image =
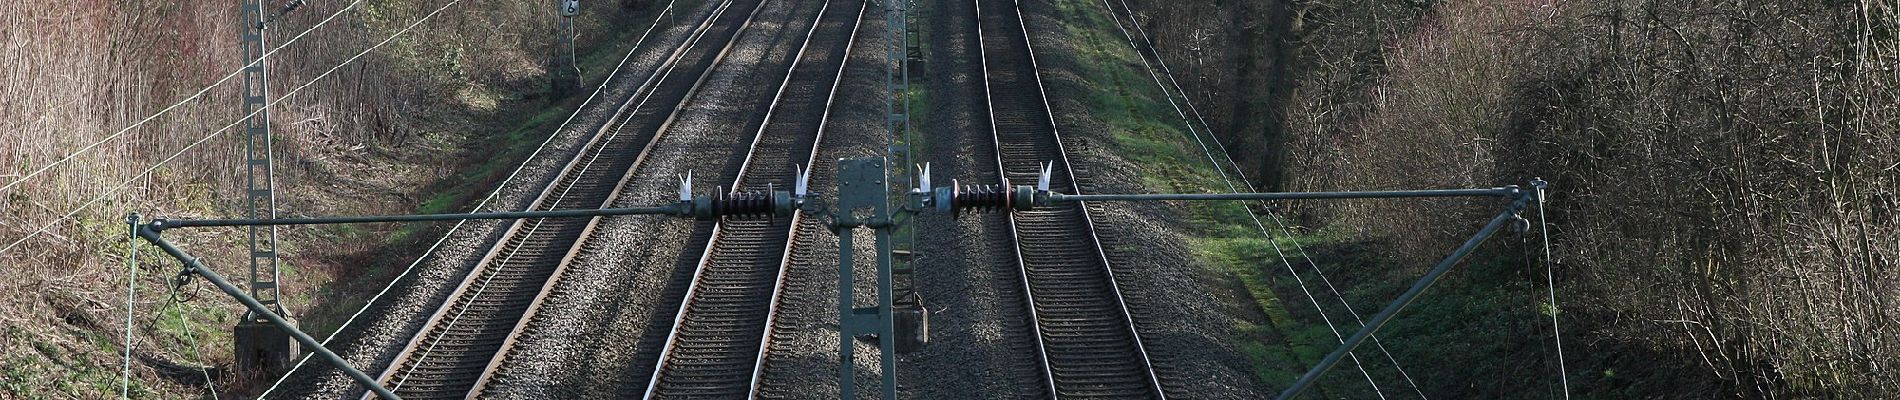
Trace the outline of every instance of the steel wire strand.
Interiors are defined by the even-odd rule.
[[[1554,262],[1551,247],[1548,222],[1545,210],[1547,206],[1547,200],[1545,191],[1541,187],[1537,189],[1538,213],[1544,253],[1544,261],[1552,330],[1564,399],[1570,399],[1570,390],[1558,318],[1559,309],[1557,303],[1554,279]]]
[[[1077,203],[1082,209],[1081,214],[1094,245],[1095,254],[1100,258],[1106,272],[1111,293],[1115,295],[1119,307],[1142,363],[1142,370],[1146,373],[1151,389],[1159,396],[1165,398],[1166,394],[1154,370],[1153,364],[1125,298],[1113,266],[1108,263],[1102,245],[1096,236],[1093,216],[1086,209],[1086,203]],[[1016,18],[1017,26],[1021,28],[1024,47],[1030,66],[1030,76],[1036,84],[1036,92],[1056,147],[1057,154],[1063,165],[1067,175],[1073,180],[1075,176],[1073,164],[1069,162],[1066,148],[1062,140],[1054,112],[1048,100],[1047,91],[1041,76],[1040,67],[1022,9],[1022,1],[1016,1],[1013,8]],[[1001,155],[1001,147],[998,151],[999,174],[1003,173]],[[1076,184],[1076,189],[1079,194],[1082,186]]]
[[[219,399],[214,381],[209,373],[210,365],[205,362],[200,346],[191,332],[192,327],[185,310],[179,309],[179,316],[181,327],[181,331],[185,336],[195,362],[199,363],[198,369],[213,400]],[[183,279],[189,275],[181,275],[167,286],[166,303],[154,310],[153,314],[161,314],[168,309],[197,298],[196,293],[181,300],[179,290],[188,282]],[[155,316],[144,325],[147,330],[154,329],[162,316]]]
[[[1318,265],[1299,241],[1291,241],[1297,253],[1309,264],[1332,294],[1336,296],[1349,313],[1362,328],[1366,325],[1362,315],[1356,311]],[[1391,353],[1377,334],[1369,335],[1376,347],[1393,365],[1395,369],[1421,399],[1428,398],[1416,382]],[[1165,63],[1156,51],[1156,58],[1171,81],[1182,95],[1183,101],[1201,124],[1203,129],[1212,132],[1211,125],[1207,124],[1191,101],[1166,67]],[[1253,193],[1259,190],[1247,179],[1244,172],[1219,140],[1215,138],[1216,147],[1226,160],[1238,179]],[[1292,231],[1281,216],[1277,213],[1269,209],[1264,211],[1286,237],[1292,237]],[[1260,201],[1260,205],[1267,206],[1266,201]]]
[[[602,93],[641,47],[652,32],[660,24],[660,18],[656,17],[653,24],[636,40],[635,44],[589,97],[565,120],[513,171],[487,196],[468,212],[477,214],[499,197],[502,191],[522,173],[577,116]],[[412,272],[446,242],[457,231],[467,224],[467,220],[457,222],[421,255],[369,300],[320,343],[326,346],[339,334]],[[259,395],[259,399],[266,397],[281,386],[287,379],[308,362],[312,355],[306,354],[265,391]],[[657,15],[664,15],[674,8],[676,1],[670,1]]]
[[[209,369],[203,361],[204,357],[195,338],[191,332],[192,326],[184,311],[180,310],[179,317],[181,330],[193,355],[193,359],[200,364],[198,369],[213,400],[218,399],[215,383],[209,373]],[[122,371],[121,398],[129,398],[129,385],[131,354],[135,342],[132,333],[136,314],[131,296],[135,291],[135,287],[129,287],[128,298],[126,340],[124,344],[125,355],[124,357],[125,365]],[[129,267],[128,284],[136,282],[139,263],[138,260],[136,227],[128,238],[127,262]],[[161,314],[167,309],[188,300],[179,300],[179,291],[182,280],[167,286],[167,302],[156,309],[153,314]],[[155,329],[159,317],[155,317],[142,327],[147,330]],[[191,298],[197,298],[194,294]]]
[[[1136,51],[1136,57],[1142,57],[1142,64],[1150,77],[1167,99],[1174,110],[1182,119],[1182,123],[1188,127],[1188,132],[1201,147],[1201,152],[1208,156],[1208,162],[1220,176],[1227,187],[1227,191],[1233,191],[1233,193],[1239,193],[1239,188],[1233,184],[1233,178],[1227,175],[1226,170],[1214,157],[1212,150],[1208,150],[1207,142],[1201,138],[1201,134],[1193,125],[1193,121],[1188,121],[1188,117],[1174,100],[1167,87],[1155,73],[1155,69],[1152,64],[1148,63],[1148,58],[1141,54],[1142,49],[1134,44],[1134,38],[1125,25],[1121,25],[1121,18],[1110,5],[1107,0],[1102,0],[1102,8],[1106,8],[1115,21],[1115,27],[1121,28],[1121,33],[1129,42],[1129,46]],[[1286,273],[1290,273],[1294,279],[1300,286],[1300,290],[1313,305],[1313,309],[1319,313],[1326,324],[1326,328],[1334,333],[1334,339],[1338,339],[1341,343],[1345,343],[1345,338],[1338,327],[1326,313],[1326,309],[1322,308],[1318,296],[1313,296],[1313,292],[1307,289],[1307,285],[1293,265],[1281,246],[1278,241],[1273,241],[1273,233],[1269,233],[1266,226],[1260,222],[1260,214],[1256,214],[1253,209],[1246,209],[1246,216],[1252,220],[1256,229],[1260,229],[1260,235],[1266,239],[1268,244],[1273,246],[1273,251],[1281,257],[1281,262],[1286,265]],[[1372,386],[1372,391],[1381,398],[1385,398],[1385,393],[1379,389],[1379,384],[1369,371],[1364,368],[1364,364],[1360,364],[1359,355],[1350,355],[1356,368],[1359,368],[1360,375],[1366,376],[1366,383]],[[1337,287],[1332,292],[1336,298],[1340,298],[1340,302],[1347,307],[1347,311],[1352,311],[1351,306],[1339,293]],[[1398,368],[1398,364],[1397,360],[1391,360],[1391,353],[1387,353],[1387,357],[1399,371],[1401,376],[1405,374],[1403,368]],[[1316,263],[1313,267],[1313,269],[1323,281],[1327,278]],[[1332,288],[1332,282],[1326,281],[1327,288]],[[1353,318],[1359,318],[1359,313],[1353,313]],[[1382,344],[1378,351],[1385,351]],[[1412,381],[1409,374],[1405,381]],[[1248,184],[1248,190],[1252,190],[1252,184]],[[1360,320],[1360,326],[1364,326],[1364,320]],[[1159,58],[1159,53],[1155,53],[1155,57]],[[1414,391],[1417,391],[1417,385],[1414,385]],[[1285,237],[1292,237],[1289,232]],[[1293,244],[1298,246],[1298,241]],[[1310,263],[1312,258],[1307,258]],[[1131,10],[1131,20],[1132,18],[1132,8]]]
[[[1292,241],[1297,253],[1308,262],[1331,292],[1337,297],[1362,328],[1366,325],[1361,314],[1346,301],[1341,293],[1324,274],[1301,243]],[[1390,352],[1376,333],[1369,336],[1380,351],[1422,399],[1427,398],[1415,381]],[[1205,129],[1211,133],[1212,129],[1176,81],[1157,51],[1156,58],[1171,82],[1182,95],[1183,101]],[[1227,161],[1240,181],[1244,183],[1251,193],[1259,190],[1247,179],[1244,172],[1219,140],[1214,141],[1219,151]],[[1269,210],[1265,212],[1285,236],[1292,237],[1292,232],[1279,213]],[[1263,206],[1267,205],[1265,201],[1259,201]]]
[[[179,312],[179,320],[185,337],[192,351],[194,360],[200,363],[200,367],[197,368],[205,381],[205,386],[207,391],[211,396],[212,400],[218,400],[219,396],[215,387],[215,383],[209,374],[209,369],[203,365],[203,355],[200,350],[200,346],[195,339],[195,335],[191,333],[191,329],[192,325],[184,311]]]
[[[1166,63],[1141,25],[1134,23],[1143,41],[1154,55],[1156,61],[1169,81],[1174,86],[1191,113],[1204,129],[1211,133],[1212,129],[1175,77],[1171,69]],[[1341,295],[1298,241],[1293,242],[1298,253],[1318,272],[1321,279],[1354,317],[1357,322],[1363,327],[1365,323],[1360,315]],[[1413,379],[1402,367],[1383,344],[1382,339],[1375,334],[1370,336],[1376,346],[1393,364],[1395,368],[1421,398],[1427,398]],[[1216,138],[1214,142],[1237,176],[1250,191],[1258,191],[1222,143]],[[1291,230],[1277,213],[1270,210],[1265,211],[1285,235],[1292,236]],[[1128,11],[1133,19],[1132,9],[1125,0],[1119,0]],[[1262,200],[1261,205],[1267,205]]]
[[[500,269],[509,264],[524,246],[515,246],[502,260],[488,264],[497,269],[483,278],[477,289],[468,299],[469,306],[461,308],[442,330],[444,336],[453,330],[461,318],[473,305],[474,301],[480,299],[488,285],[495,277],[501,275]],[[617,138],[623,129],[617,129],[603,141],[602,150],[592,153],[580,169],[572,172],[576,176],[584,176],[599,160],[606,144]],[[551,210],[558,209],[575,186],[571,185],[562,190],[545,209]],[[414,360],[414,365],[420,368],[443,338],[438,336],[421,355]],[[533,237],[547,220],[545,219],[536,219],[534,223],[523,237]],[[406,374],[391,387],[392,391],[399,390],[413,372],[412,368],[411,373]],[[633,111],[637,112],[639,105]],[[650,92],[648,98],[652,98]],[[644,99],[641,106],[645,104]],[[625,122],[620,126],[624,127]]]
[[[355,0],[333,14],[274,48],[267,51],[256,60],[248,62],[209,85],[205,86],[189,96],[131,124],[104,138],[93,142],[49,164],[22,176],[4,185],[0,185],[0,191],[11,189],[28,180],[119,137],[144,124],[172,111],[177,108],[200,98],[214,88],[223,84],[240,74],[244,70],[286,47],[296,42],[313,31],[327,24],[339,16],[355,7],[363,0]]]
[[[470,298],[470,303],[480,298],[491,280],[501,272],[497,271],[483,278],[476,291]],[[587,162],[583,163],[580,169],[572,172],[577,176],[584,175],[601,156],[601,152],[592,153]],[[441,341],[438,336],[438,340],[432,342],[413,363],[419,367],[432,353],[435,348]],[[655,95],[655,91],[648,91],[627,115],[637,114]],[[632,117],[621,121],[620,125],[602,142],[603,149],[606,143],[618,138],[627,123],[631,123]],[[464,314],[468,311],[468,307],[464,307],[455,314],[443,329],[444,334],[454,328]],[[554,202],[546,207],[554,210],[564,201],[574,187],[570,185],[554,198]],[[518,245],[501,261],[489,265],[506,265],[522,248]],[[710,19],[716,19],[730,7],[732,1],[725,1],[714,13]],[[658,80],[663,81],[677,71],[678,63],[667,66],[667,70]],[[538,218],[525,236],[533,236],[546,220]],[[404,375],[390,390],[399,390],[413,373],[413,368],[410,373]],[[695,46],[705,35],[706,31],[702,31],[688,43],[688,48]]]
[[[135,312],[135,300],[137,285],[138,268],[137,251],[137,228],[128,226],[127,257],[128,272],[126,320],[125,336],[123,345],[124,353],[124,361],[122,369],[121,390],[121,399],[129,396],[130,373],[133,345],[133,335]]]
[[[138,180],[175,160],[186,152],[221,135],[250,118],[291,97],[373,51],[385,45],[462,0],[453,0],[407,26],[388,38],[358,53],[262,107],[214,131],[208,135],[186,146],[150,167],[122,182],[100,195],[63,215],[38,229],[33,233],[19,239],[0,249],[0,255],[31,239],[45,233],[50,229],[68,220],[97,203],[119,192]]]

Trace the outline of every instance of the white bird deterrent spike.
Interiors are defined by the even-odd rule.
[[[680,184],[679,200],[683,202],[692,201],[692,187],[693,179],[691,170],[689,170],[687,174],[680,178]]]
[[[811,170],[803,169],[800,165],[795,165],[795,172],[796,178],[794,196],[804,198],[808,193],[808,188]]]
[[[929,192],[932,190],[931,179],[931,172],[930,163],[925,163],[918,167],[919,169],[919,177],[917,190],[920,192]]]
[[[1053,169],[1053,161],[1043,164],[1043,168],[1038,178],[1037,189],[1041,191],[1048,191],[1050,186],[1051,177]]]

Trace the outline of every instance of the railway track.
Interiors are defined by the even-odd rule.
[[[772,325],[776,321],[781,291],[790,281],[787,274],[795,248],[816,233],[800,210],[790,220],[726,219],[715,224],[711,241],[699,262],[645,392],[646,398],[698,397],[736,398],[752,395],[756,391]],[[824,139],[828,115],[865,10],[866,1],[834,0],[824,5],[780,88],[731,186],[758,189],[762,183],[788,183],[797,180],[794,163],[807,166],[818,164],[818,146]]]
[[[546,288],[557,282],[569,263],[575,259],[601,219],[522,219],[511,224],[497,242],[379,377],[380,382],[405,398],[464,398],[491,374],[487,373],[542,298]],[[727,1],[697,25],[692,34],[634,92],[633,99],[623,104],[529,207],[533,210],[593,209],[612,204],[629,178],[676,116],[757,15],[761,1]]]
[[[1011,213],[1010,227],[1041,359],[1048,397],[1133,398],[1164,398],[1145,349],[1085,205],[1073,204],[1044,210]],[[988,105],[998,167],[1005,182],[1034,182],[1042,171],[1042,162],[1054,161],[1050,190],[1079,193],[1072,169],[1050,111],[1020,10],[1014,1],[977,0],[977,25]]]

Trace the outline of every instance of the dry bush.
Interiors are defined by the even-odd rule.
[[[1384,73],[1360,86],[1331,87],[1321,84],[1294,96],[1302,103],[1292,105],[1289,144],[1296,156],[1288,176],[1292,187],[1302,190],[1352,190],[1491,187],[1512,182],[1498,179],[1493,161],[1503,149],[1495,138],[1507,109],[1508,83],[1515,73],[1508,65],[1523,49],[1525,41],[1519,28],[1533,17],[1534,8],[1515,2],[1455,2],[1427,11],[1408,31],[1381,43],[1376,55],[1382,62],[1372,67]],[[1399,201],[1391,202],[1357,202],[1319,208],[1337,225],[1362,237],[1398,244],[1399,261],[1409,265],[1426,265],[1463,238],[1497,208],[1452,201]],[[1348,110],[1336,110],[1340,101],[1357,102]]]
[[[1248,2],[1201,1],[1135,2],[1150,32],[1193,98],[1263,188],[1306,190],[1493,186],[1541,176],[1554,182],[1553,219],[1561,289],[1573,338],[1573,378],[1589,392],[1608,397],[1670,396],[1875,398],[1900,392],[1900,336],[1896,338],[1900,245],[1900,91],[1900,5],[1891,0],[1775,2],[1652,0],[1407,1],[1291,0]],[[1319,222],[1389,246],[1401,265],[1418,265],[1442,254],[1495,209],[1447,201],[1305,205],[1304,214]],[[1264,148],[1286,150],[1283,168]]]
[[[1631,2],[1438,2],[1409,22],[1403,13],[1330,20],[1335,39],[1308,32],[1298,91],[1286,105],[1291,189],[1491,186],[1539,175],[1552,180],[1560,283],[1582,353],[1582,382],[1605,396],[1662,391],[1729,396],[1795,395],[1869,399],[1900,391],[1900,346],[1895,336],[1900,228],[1893,186],[1900,181],[1900,46],[1900,20],[1891,1],[1774,4],[1648,0]],[[1442,203],[1413,206],[1384,204],[1326,207],[1316,214],[1416,256],[1436,254],[1491,210]],[[1368,50],[1366,37],[1382,38],[1382,45]],[[1603,371],[1625,370],[1618,379]]]
[[[1237,149],[1232,157],[1253,178],[1263,175],[1280,176],[1283,153],[1270,144],[1278,140],[1282,127],[1278,118],[1254,118],[1273,114],[1273,104],[1283,100],[1291,89],[1288,72],[1291,42],[1282,39],[1289,35],[1294,16],[1291,10],[1268,1],[1223,2],[1217,1],[1192,1],[1106,0],[1118,7],[1124,2],[1136,11],[1141,26],[1126,28],[1138,39],[1145,33],[1172,73],[1174,81],[1184,88],[1197,116],[1203,117],[1226,147]],[[1278,188],[1278,179],[1251,179],[1264,188]]]
[[[1563,265],[1575,274],[1569,284],[1596,301],[1582,308],[1604,320],[1597,333],[1643,347],[1682,350],[1735,394],[1799,393],[1840,397],[1875,397],[1900,390],[1893,306],[1900,292],[1889,284],[1900,277],[1889,265],[1900,255],[1900,223],[1891,213],[1900,149],[1895,68],[1900,57],[1893,49],[1894,20],[1865,17],[1892,13],[1891,5],[1873,2],[1825,4],[1745,4],[1654,0],[1629,4],[1578,4],[1562,19],[1540,28],[1539,57],[1530,57],[1507,141],[1529,152],[1500,160],[1501,164],[1558,174]]]
[[[28,180],[26,176],[197,92],[240,67],[238,2],[98,1],[67,2],[30,0],[0,2],[0,141],[0,193],[0,248],[48,227],[47,231],[0,254],[0,317],[6,328],[5,364],[12,369],[31,359],[53,364],[15,339],[54,344],[116,366],[116,357],[85,342],[88,334],[115,337],[123,332],[113,324],[73,326],[71,313],[88,314],[87,320],[121,321],[125,283],[123,215],[132,211],[166,216],[235,217],[243,213],[234,199],[242,186],[244,141],[239,129],[219,130],[239,119],[239,76],[145,124]],[[417,138],[450,145],[496,131],[473,122],[502,102],[543,93],[543,69],[551,54],[556,15],[547,3],[461,1],[399,39],[289,97],[289,92],[451,1],[364,1],[271,58],[271,93],[284,101],[272,108],[280,190],[361,185],[313,166],[345,158],[361,169],[383,168],[433,179],[435,171],[464,164],[440,155],[415,155]],[[285,200],[279,207],[287,214],[353,214],[367,209],[406,210],[414,205],[346,198],[349,194],[314,188],[316,198]],[[276,47],[352,2],[310,2],[267,30],[268,45]],[[238,238],[225,232],[177,237],[204,257],[237,259]],[[624,14],[609,5],[579,18],[578,29],[596,36]],[[143,283],[141,313],[158,307],[165,271]],[[322,276],[310,276],[289,290],[310,290],[322,284]],[[210,357],[229,361],[228,346],[212,345]],[[60,312],[53,307],[77,298],[87,306]],[[176,153],[180,156],[149,175],[140,172]],[[578,40],[584,50],[601,44],[585,33]],[[323,204],[341,204],[350,209],[315,209]],[[399,197],[418,198],[412,185]],[[22,390],[10,381],[2,391]],[[315,257],[290,262],[318,263]]]

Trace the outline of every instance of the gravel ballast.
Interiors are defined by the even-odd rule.
[[[1243,305],[1246,300],[1212,267],[1196,261],[1188,244],[1193,232],[1181,222],[1187,220],[1169,204],[1154,202],[1112,202],[1088,204],[1101,240],[1166,395],[1187,398],[1261,398],[1273,394],[1252,375],[1254,369],[1237,343],[1250,312]],[[1023,4],[1024,19],[1042,70],[1042,77],[1058,127],[1067,142],[1082,190],[1095,193],[1136,193],[1169,192],[1173,188],[1152,188],[1140,183],[1139,166],[1122,157],[1109,144],[1115,140],[1110,127],[1092,115],[1083,102],[1089,92],[1099,90],[1074,73],[1078,59],[1070,43],[1075,40],[1052,18],[1055,13],[1049,4],[1030,2]]]
[[[782,294],[780,317],[762,373],[762,398],[814,399],[838,397],[837,378],[838,374],[837,283],[838,237],[821,229],[801,241],[805,244],[793,249],[793,257],[810,261],[792,266],[787,280],[798,282]],[[836,192],[836,159],[883,156],[888,135],[883,120],[884,69],[892,66],[885,56],[882,11],[873,5],[860,26],[834,100],[811,183],[813,192],[821,196],[829,196]],[[869,229],[857,229],[854,235],[856,292],[859,304],[868,306],[875,287],[874,237]],[[856,349],[859,355],[858,375],[868,381],[876,369],[874,348],[860,342]],[[810,224],[829,222],[820,217],[807,219]]]
[[[711,223],[647,216],[607,217],[520,336],[484,394],[494,398],[622,398],[642,394],[710,231]],[[930,310],[931,343],[920,351],[899,357],[900,398],[941,399],[1047,397],[1005,215],[979,211],[956,219],[929,213],[917,220],[916,286]],[[1259,384],[1235,339],[1250,315],[1231,285],[1194,258],[1179,213],[1157,202],[1090,204],[1103,244],[1167,396],[1194,398],[1261,398],[1271,393]],[[771,0],[659,141],[616,200],[616,207],[675,202],[679,176],[693,170],[701,194],[731,181],[750,136],[763,112],[819,3]],[[926,43],[930,61],[927,79],[929,123],[916,127],[925,138],[916,160],[933,162],[935,183],[994,184],[997,178],[971,1],[940,1],[929,4]],[[783,296],[780,323],[764,367],[763,397],[803,399],[837,398],[837,237],[821,229],[793,250],[804,262],[787,271],[796,283]],[[334,349],[373,376],[389,363],[506,228],[506,222],[470,222],[455,231],[406,278],[337,337]],[[1107,125],[1090,115],[1080,98],[1095,90],[1073,72],[1074,50],[1046,4],[1025,3],[1025,18],[1057,125],[1067,142],[1079,186],[1090,193],[1164,192],[1141,185],[1137,166],[1113,152]],[[886,59],[882,10],[873,6],[859,30],[821,146],[812,189],[821,196],[834,190],[835,159],[884,155],[887,135],[883,112]],[[637,52],[619,78],[534,158],[487,209],[524,209],[641,81],[719,4],[705,3],[683,11]],[[364,390],[333,369],[314,361],[290,377],[281,393],[317,399],[356,395]],[[875,276],[874,238],[867,228],[855,233],[859,305],[872,304]],[[856,352],[861,395],[877,393],[877,347],[860,340]]]
[[[472,269],[508,226],[509,221],[469,221],[450,231],[433,251],[419,259],[411,272],[392,284],[387,293],[368,306],[357,319],[338,331],[329,347],[358,369],[374,376],[390,363],[448,295]],[[660,18],[660,25],[638,49],[596,99],[577,113],[571,123],[554,132],[540,152],[524,163],[514,178],[499,187],[493,201],[478,211],[524,210],[549,185],[569,159],[578,154],[591,136],[596,133],[675,47],[683,42],[694,25],[711,13],[713,3],[682,1],[683,9],[674,9],[672,18]],[[319,359],[311,359],[284,379],[281,386],[269,394],[273,397],[317,398],[330,399],[358,394],[368,390]]]
[[[607,217],[562,281],[558,283],[498,370],[485,398],[617,398],[643,393],[686,287],[710,234],[711,223],[670,217]],[[769,1],[694,97],[669,128],[622,191],[617,206],[656,204],[677,201],[678,177],[693,171],[697,193],[711,193],[716,186],[730,185],[763,113],[820,5],[812,2]]]

